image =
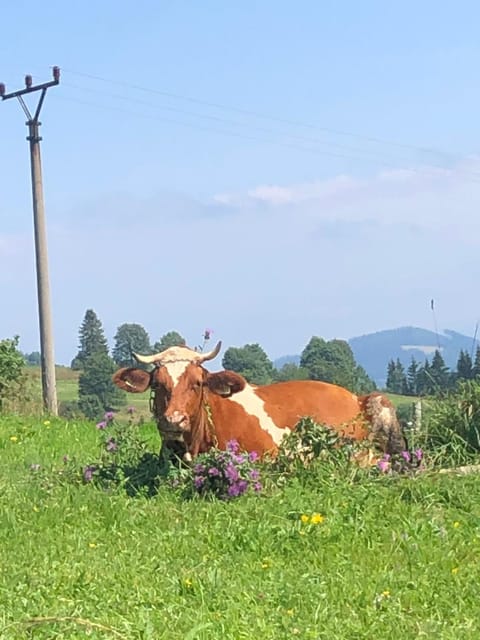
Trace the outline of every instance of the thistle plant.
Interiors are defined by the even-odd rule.
[[[263,489],[260,480],[260,473],[255,464],[259,456],[254,452],[248,453],[240,451],[240,447],[237,441],[231,440],[227,445],[226,451],[221,451],[214,449],[197,457],[191,473],[185,480],[184,489],[186,494],[192,496],[197,494],[206,497],[215,497],[222,500],[231,500],[251,491],[258,493]]]

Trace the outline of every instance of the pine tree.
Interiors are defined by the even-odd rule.
[[[433,391],[433,384],[430,372],[430,364],[427,358],[424,363],[418,370],[417,377],[417,391],[418,395],[430,395]]]
[[[113,360],[108,354],[98,351],[87,358],[84,363],[84,368],[79,378],[79,407],[86,416],[92,419],[99,419],[103,411],[116,409],[126,402],[126,394],[118,389],[112,382],[112,374],[116,371],[116,366]]]
[[[480,346],[478,346],[476,350],[475,361],[474,359],[473,370],[473,377],[479,377],[480,375]]]
[[[457,373],[456,375],[457,379],[461,379],[468,380],[473,378],[473,367],[471,358],[467,351],[461,350],[458,358],[457,365]]]
[[[419,392],[418,389],[418,381],[419,363],[412,356],[411,362],[407,370],[407,395],[417,396]]]
[[[79,331],[79,351],[77,355],[71,363],[71,369],[83,369],[87,359],[93,355],[99,353],[108,355],[108,346],[102,324],[93,310],[90,309],[86,311],[85,316]]]
[[[448,368],[445,364],[445,362],[438,348],[435,352],[431,362],[430,373],[434,385],[433,392],[443,391],[447,389],[451,386],[451,376]]]
[[[407,390],[407,381],[403,365],[399,359],[397,358],[396,362],[392,360],[388,363],[386,388],[389,392],[397,394],[404,394]]]

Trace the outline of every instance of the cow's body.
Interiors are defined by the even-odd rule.
[[[391,453],[403,450],[405,445],[393,406],[387,398],[378,393],[360,397],[341,387],[323,382],[311,381],[291,381],[262,386],[249,385],[242,376],[230,371],[210,373],[200,363],[215,356],[220,348],[219,344],[212,354],[203,355],[184,347],[174,347],[154,356],[136,356],[139,360],[154,363],[156,368],[150,373],[134,368],[120,369],[112,379],[122,389],[132,392],[140,392],[152,389],[152,407],[163,442],[188,459],[215,446],[225,450],[228,440],[236,440],[242,449],[259,453],[275,452],[284,435],[294,428],[301,417],[309,416],[318,422],[328,425],[342,434],[355,440],[369,439],[385,452]]]

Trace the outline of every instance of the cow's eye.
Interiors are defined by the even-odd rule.
[[[198,390],[202,387],[202,383],[198,381],[197,381],[193,383],[193,388],[194,390]]]

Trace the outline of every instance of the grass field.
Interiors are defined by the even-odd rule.
[[[152,498],[127,496],[121,488],[108,493],[92,485],[57,480],[53,469],[61,468],[63,455],[74,457],[80,467],[98,458],[98,430],[89,422],[5,417],[0,419],[0,636],[1,640],[41,639],[125,638],[129,640],[306,639],[434,638],[472,640],[480,637],[480,602],[477,591],[480,580],[480,484],[477,477],[428,474],[414,478],[352,480],[327,466],[259,496],[247,496],[232,502],[185,501],[165,486]],[[152,424],[141,427],[154,452],[159,440]],[[317,524],[303,524],[299,516],[320,513],[325,519]]]

